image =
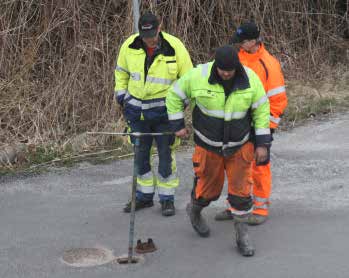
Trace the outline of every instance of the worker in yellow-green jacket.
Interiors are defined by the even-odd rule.
[[[122,107],[125,118],[132,132],[148,133],[153,132],[159,133],[170,131],[168,117],[165,102],[165,98],[172,83],[192,68],[192,63],[188,52],[183,44],[178,38],[161,31],[161,26],[157,17],[153,14],[148,12],[141,16],[138,26],[139,33],[132,35],[122,44],[117,60],[117,65],[115,69],[115,93],[117,101]],[[165,135],[163,136],[144,136],[140,138],[140,144],[136,158],[138,170],[137,177],[136,210],[153,206],[153,198],[157,186],[163,216],[170,216],[175,214],[174,198],[175,190],[179,183],[176,171],[176,164],[174,152],[175,135]],[[157,173],[153,176],[150,158],[153,138],[156,142],[159,159],[159,165]],[[132,203],[128,202],[124,208],[124,212],[130,212]],[[132,136],[130,141],[135,142]]]
[[[187,206],[187,212],[194,230],[202,237],[209,236],[210,230],[201,212],[210,202],[218,199],[223,187],[225,173],[228,180],[228,200],[231,213],[234,214],[234,223],[236,234],[236,242],[240,253],[244,256],[254,256],[254,248],[249,238],[246,221],[253,208],[253,201],[251,197],[252,173],[252,162],[256,159],[257,165],[264,162],[267,158],[267,151],[271,143],[271,138],[269,125],[270,109],[269,102],[260,79],[254,72],[240,63],[237,53],[232,46],[224,46],[217,49],[214,62],[200,65],[190,71],[176,82],[170,90],[165,101],[171,126],[177,137],[185,137],[189,134],[184,121],[184,108],[189,101],[192,109],[192,121],[194,133],[195,148],[192,160],[195,176],[190,202]]]

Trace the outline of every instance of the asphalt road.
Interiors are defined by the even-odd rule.
[[[224,207],[224,196],[205,210],[211,229],[211,237],[206,239],[199,238],[192,229],[184,209],[189,198],[192,182],[191,151],[178,153],[178,165],[181,183],[176,199],[177,215],[169,218],[161,217],[159,203],[152,208],[136,213],[136,238],[153,238],[159,250],[154,253],[145,255],[137,265],[119,265],[115,263],[88,267],[73,267],[61,262],[64,252],[72,248],[105,248],[112,251],[115,256],[127,254],[129,215],[121,212],[124,204],[129,199],[132,170],[132,160],[115,161],[107,165],[92,165],[84,163],[72,169],[53,169],[50,173],[28,177],[0,178],[0,278],[16,278],[67,277],[71,278],[148,277],[156,278],[179,277],[240,277],[276,278],[298,277],[348,277],[349,223],[349,115],[345,114],[322,121],[315,121],[288,132],[277,133],[272,152],[273,174],[273,190],[270,220],[261,226],[249,228],[256,247],[255,257],[245,258],[238,254],[234,243],[232,222],[214,222],[213,217],[216,212]]]

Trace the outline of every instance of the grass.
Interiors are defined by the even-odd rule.
[[[345,111],[349,109],[349,82],[347,79],[349,76],[349,71],[341,71],[332,79],[326,80],[298,81],[294,80],[287,83],[288,106],[284,114],[282,124],[282,128],[289,128],[304,122],[305,119],[318,117],[329,114]]]
[[[131,145],[125,143],[123,140],[118,139],[110,142],[106,145],[102,146],[91,146],[79,152],[76,152],[71,145],[62,146],[56,145],[36,146],[28,147],[26,151],[20,156],[25,158],[12,165],[6,165],[0,166],[0,175],[11,175],[21,173],[41,173],[46,171],[53,166],[56,167],[72,167],[77,164],[86,161],[92,164],[97,164],[106,163],[112,160],[119,159],[126,157],[132,157],[133,153]]]
[[[115,120],[120,118],[120,110],[114,102],[112,94],[114,86],[113,72],[116,64],[116,57],[121,44],[132,32],[132,18],[131,1],[87,1],[12,0],[2,2],[0,12],[2,32],[0,58],[0,148],[7,144],[31,143],[36,147],[25,154],[22,162],[0,168],[0,173],[24,168],[29,170],[34,165],[70,165],[82,159],[101,161],[129,152],[127,144],[102,137],[95,140],[83,135],[86,130],[119,131],[123,130],[117,123],[114,129]],[[141,1],[141,13],[151,9],[162,21],[163,30],[180,38],[188,49],[195,65],[211,59],[212,49],[227,43],[236,27],[249,18],[254,18],[260,27],[268,49],[281,61],[284,69],[289,71],[287,78],[297,79],[296,83],[306,83],[298,80],[308,73],[317,76],[332,76],[339,72],[337,63],[348,64],[348,42],[341,34],[347,13],[347,7],[324,0],[317,1],[315,7],[305,0],[295,1],[236,1],[221,0],[217,1]],[[302,95],[302,88],[288,89],[290,104],[285,114],[285,121],[294,124],[310,115],[337,111],[338,107],[348,105],[348,98],[340,96],[340,83],[333,83],[329,88],[325,86],[312,96]],[[306,93],[312,92],[312,85],[307,84]],[[327,66],[332,66],[328,74],[324,73]],[[193,144],[190,139],[182,144]],[[114,148],[120,150],[105,152]],[[331,89],[335,94],[327,94]],[[349,80],[348,76],[342,80]]]
[[[40,172],[45,171],[53,166],[58,167],[71,167],[83,161],[87,161],[92,164],[108,163],[113,160],[132,157],[133,153],[132,147],[127,141],[127,137],[109,137],[100,136],[90,137],[85,134],[79,134],[73,138],[66,140],[62,143],[56,142],[52,144],[28,146],[20,161],[12,165],[8,165],[0,166],[0,175],[6,175],[17,174],[23,172]],[[295,80],[287,82],[288,106],[284,114],[280,129],[285,130],[296,126],[303,123],[306,119],[313,118],[348,110],[349,106],[349,85],[347,79],[349,73],[341,73],[339,78],[332,80],[324,80],[320,82],[311,81],[299,81]],[[121,120],[114,124],[110,124],[109,130],[124,130],[124,124]],[[182,141],[182,148],[193,146],[192,133],[190,138]],[[190,113],[187,113],[186,120],[188,126],[191,127]]]
[[[311,100],[307,102],[299,104],[300,103],[290,103],[287,109],[284,114],[283,121],[293,125],[304,120],[308,118],[312,118],[316,117],[320,115],[327,114],[335,112],[335,110],[339,109],[337,100],[333,98],[324,98],[315,101]]]

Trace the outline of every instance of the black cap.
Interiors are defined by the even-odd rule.
[[[243,24],[236,30],[230,42],[231,43],[240,43],[245,40],[251,40],[259,38],[260,32],[260,31],[257,25],[253,22],[248,22]]]
[[[239,60],[238,55],[234,47],[229,45],[224,46],[220,47],[216,50],[215,59],[215,64],[219,69],[227,71],[231,71],[236,69],[240,67],[240,65],[241,65]]]
[[[138,26],[139,30],[139,33],[142,38],[151,38],[156,36],[159,24],[159,22],[157,18],[153,13],[149,12],[148,12],[141,16],[141,17],[139,20]]]

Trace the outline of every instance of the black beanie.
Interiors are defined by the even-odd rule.
[[[218,68],[222,70],[229,71],[234,70],[240,67],[240,63],[237,52],[236,51],[233,46],[227,45],[225,46],[220,47],[216,50],[215,59],[215,63]]]

